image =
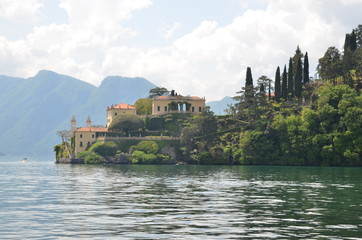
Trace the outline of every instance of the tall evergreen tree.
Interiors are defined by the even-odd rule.
[[[249,67],[247,67],[246,70],[245,88],[245,99],[249,107],[251,107],[253,105],[254,101],[254,92],[253,77],[251,73],[251,68]]]
[[[248,67],[247,68],[246,76],[245,87],[249,86],[253,86],[253,80],[252,76],[251,69],[252,68]]]
[[[301,97],[302,89],[302,66],[301,59],[298,60],[298,61],[296,73],[295,80],[295,96],[299,98]]]
[[[288,93],[287,90],[287,79],[286,64],[284,67],[282,78],[281,96],[282,99],[287,100]]]
[[[357,48],[358,48],[362,47],[362,24],[359,24],[357,28],[354,29],[354,30],[356,37]]]
[[[271,87],[272,89],[271,83],[271,81],[272,83],[271,78],[268,83],[268,99],[270,102],[271,98]]]
[[[295,76],[297,67],[298,59],[302,59],[304,56],[299,47],[299,45],[298,45],[294,55],[292,58],[293,64],[293,76]]]
[[[288,84],[287,88],[288,92],[288,99],[291,100],[294,96],[294,85],[293,62],[291,57],[289,60],[288,77]]]
[[[344,54],[342,59],[343,73],[344,79],[347,83],[348,81],[351,86],[353,85],[353,81],[350,70],[354,69],[355,68],[357,64],[357,60],[355,55],[353,54],[357,47],[356,38],[356,36],[353,30],[352,34],[346,34],[344,46]]]
[[[356,35],[354,29],[351,34],[350,41],[350,48],[353,53],[357,48],[357,40]]]
[[[275,79],[275,91],[274,93],[276,101],[278,101],[279,103],[281,96],[281,83],[280,74],[280,70],[279,65],[276,70]]]
[[[304,59],[303,77],[303,84],[305,84],[309,82],[309,63],[308,52],[306,52]]]
[[[348,32],[345,36],[344,49],[345,54],[347,51],[351,50],[350,43],[351,45],[351,36]]]

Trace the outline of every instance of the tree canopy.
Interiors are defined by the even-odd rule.
[[[149,92],[149,98],[153,98],[158,96],[162,96],[167,94],[169,93],[169,89],[168,91],[165,87],[155,87],[157,88],[150,89]]]
[[[144,122],[141,118],[136,115],[130,114],[118,114],[112,121],[109,126],[109,131],[112,132],[123,132],[128,135],[129,131],[137,131],[140,129],[144,128]]]
[[[152,114],[152,99],[148,98],[141,98],[137,100],[134,105],[135,106],[137,115],[148,115]]]

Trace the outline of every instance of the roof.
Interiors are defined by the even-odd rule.
[[[135,107],[133,105],[129,105],[124,103],[121,103],[117,105],[112,105],[111,107],[107,107],[107,109],[126,109],[135,110]]]
[[[205,99],[200,97],[192,96],[158,96],[153,99],[158,100],[194,100],[205,101]]]
[[[77,132],[108,132],[108,128],[104,127],[79,127],[81,128],[77,128],[76,131]]]
[[[275,96],[275,92],[271,92],[271,96],[274,97]],[[269,96],[269,93],[266,93],[266,96]]]

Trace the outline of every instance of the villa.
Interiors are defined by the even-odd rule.
[[[107,107],[107,119],[106,126],[93,126],[89,115],[87,119],[85,127],[77,127],[76,120],[73,114],[71,121],[71,137],[74,137],[74,151],[75,155],[85,150],[95,142],[101,139],[105,139],[109,135],[117,135],[117,133],[111,133],[107,130],[114,118],[122,114],[129,114],[136,115],[136,109],[133,105],[129,105],[124,103],[118,104]],[[183,113],[200,114],[205,107],[205,98],[176,95],[173,90],[170,96],[162,96],[154,97],[152,101],[152,115],[162,115],[170,113]]]

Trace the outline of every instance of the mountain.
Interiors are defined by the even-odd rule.
[[[235,102],[232,98],[227,96],[222,99],[218,101],[211,101],[206,103],[207,106],[210,106],[210,110],[214,112],[216,116],[217,115],[224,115],[226,114],[225,111],[228,107],[228,104],[234,104]]]
[[[0,107],[1,111],[0,120],[0,152],[10,155],[14,155],[34,153],[39,154],[51,154],[53,146],[59,143],[60,139],[56,135],[57,130],[70,129],[70,120],[73,114],[76,116],[78,125],[83,125],[89,114],[94,124],[99,124],[104,125],[106,121],[106,115],[105,111],[106,107],[116,103],[124,102],[132,105],[139,98],[148,96],[148,90],[156,86],[145,79],[139,78],[107,77],[98,88],[94,86],[78,79],[48,71],[42,70],[35,76],[27,79],[15,78],[4,76],[0,76]]]

